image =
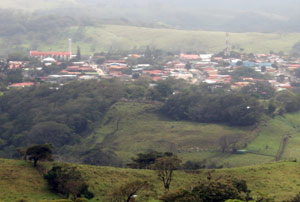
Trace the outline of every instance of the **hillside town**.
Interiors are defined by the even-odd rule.
[[[196,84],[205,83],[211,85],[228,85],[233,89],[244,87],[257,82],[265,82],[271,84],[275,89],[280,90],[291,88],[300,81],[295,71],[300,68],[300,58],[291,59],[290,57],[275,53],[265,54],[252,54],[230,53],[222,52],[218,54],[196,54],[186,53],[174,54],[156,53],[148,49],[143,53],[132,53],[125,55],[109,55],[102,53],[95,54],[88,57],[81,57],[80,49],[76,56],[69,52],[47,52],[31,51],[27,60],[16,61],[10,60],[6,62],[1,61],[2,71],[6,70],[11,71],[17,70],[22,73],[22,82],[15,82],[9,81],[8,88],[16,88],[32,86],[44,82],[57,83],[62,84],[69,81],[111,78],[117,78],[127,81],[134,80],[140,78],[146,78],[155,82],[161,80],[165,80],[169,78],[182,79],[190,83]],[[242,73],[238,79],[234,77],[234,72],[242,68],[245,70],[251,70],[250,74],[246,72]],[[256,73],[263,76],[257,78]]]

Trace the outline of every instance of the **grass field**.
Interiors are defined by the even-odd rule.
[[[247,167],[215,170],[204,170],[194,173],[187,173],[183,171],[179,171],[175,172],[174,180],[171,186],[171,191],[183,188],[187,188],[195,184],[204,180],[207,176],[207,172],[211,172],[213,178],[228,175],[233,176],[237,178],[246,180],[254,196],[259,196],[259,193],[275,198],[275,201],[281,201],[289,198],[297,194],[300,188],[300,174],[299,163],[287,162],[279,162],[281,163],[267,164]],[[43,199],[56,199],[62,197],[48,192],[47,185],[42,176],[35,168],[33,168],[31,163],[22,161],[0,159],[0,202],[15,202],[20,199],[25,199],[29,202],[36,202]],[[115,168],[80,165],[72,164],[82,172],[90,187],[95,196],[90,202],[105,202],[105,198],[110,191],[119,186],[126,183],[137,179],[142,180],[146,180],[153,184],[155,193],[150,201],[153,202],[158,202],[158,197],[161,196],[163,188],[162,184],[158,179],[154,171],[146,170],[138,170]],[[53,163],[46,164],[49,168]]]
[[[106,115],[105,119],[93,133],[87,137],[76,147],[87,148],[96,148],[100,146],[115,151],[119,158],[122,159],[124,164],[129,163],[136,154],[146,152],[150,150],[155,150],[163,152],[172,152],[178,155],[184,161],[204,162],[208,166],[213,166],[235,167],[274,162],[277,157],[282,160],[300,159],[300,150],[298,146],[300,142],[299,124],[300,122],[300,113],[290,114],[273,118],[268,118],[255,128],[240,128],[217,124],[203,124],[185,121],[173,121],[159,114],[158,110],[160,106],[158,105],[133,102],[119,102],[114,105]],[[224,136],[232,136],[239,137],[237,145],[238,149],[246,149],[248,152],[244,154],[234,154],[229,151],[222,154],[219,139]],[[288,137],[286,147],[282,149],[282,142],[285,137]]]
[[[144,49],[148,46],[169,51],[190,51],[214,53],[225,49],[226,32],[197,31],[170,29],[149,28],[120,25],[102,25],[104,26],[92,27],[72,27],[62,33],[58,33],[50,43],[41,42],[37,44],[33,45],[30,39],[21,43],[17,46],[23,47],[23,50],[30,50],[33,46],[37,46],[37,49],[46,51],[51,50],[64,51],[68,50],[68,38],[73,38],[74,54],[78,45],[79,45],[83,54],[89,55],[95,52],[107,51],[128,50],[135,48],[139,49],[140,48]],[[283,51],[287,54],[289,53],[294,44],[300,41],[300,33],[230,33],[229,37],[231,45],[236,47],[236,51],[243,47],[244,52],[261,53],[269,53],[271,50],[276,52]],[[0,41],[5,39],[0,37]]]
[[[200,161],[211,158],[211,160],[229,157],[220,152],[220,147],[217,140],[223,136],[234,135],[239,136],[241,142],[250,142],[253,137],[253,131],[249,128],[239,128],[222,125],[212,124],[203,124],[181,121],[172,121],[162,116],[157,112],[158,106],[150,104],[134,103],[129,102],[127,103],[121,102],[114,105],[111,109],[100,127],[91,135],[82,142],[83,147],[88,148],[92,148],[100,144],[115,151],[121,159],[128,163],[132,157],[141,152],[145,152],[151,149],[164,152],[168,151],[176,153],[184,160],[191,160]]]

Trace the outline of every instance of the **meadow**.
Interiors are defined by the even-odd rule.
[[[171,191],[183,188],[187,188],[198,183],[206,179],[208,172],[210,172],[213,178],[217,178],[221,176],[233,176],[237,178],[246,180],[249,187],[255,199],[262,195],[274,198],[276,202],[291,198],[299,192],[300,180],[300,174],[299,163],[295,162],[278,162],[280,163],[266,164],[239,168],[235,168],[214,170],[202,170],[198,172],[194,172],[176,171],[173,183],[171,185]],[[48,191],[47,183],[43,178],[42,174],[35,169],[30,162],[18,160],[12,160],[0,159],[0,202],[15,202],[20,199],[25,199],[29,202],[36,202],[40,200],[48,200],[62,198],[62,196],[57,195]],[[71,164],[79,169],[88,183],[91,191],[96,195],[90,202],[105,201],[107,194],[115,188],[128,182],[136,180],[146,180],[154,185],[154,194],[150,202],[158,202],[158,198],[163,192],[163,188],[162,184],[157,177],[155,171],[147,170],[137,170],[120,168],[102,167],[83,165]],[[47,167],[62,163],[43,163]]]
[[[298,144],[300,140],[298,120],[300,119],[300,113],[288,114],[271,118],[264,117],[264,121],[254,127],[232,127],[220,124],[211,124],[197,123],[186,121],[177,121],[171,120],[158,112],[160,105],[134,102],[119,102],[112,106],[101,123],[97,127],[94,132],[80,142],[76,147],[89,148],[96,148],[100,146],[108,150],[113,150],[122,161],[124,165],[130,162],[137,154],[153,150],[164,152],[172,152],[176,154],[184,161],[205,162],[206,166],[227,167],[238,167],[257,164],[274,162],[280,160],[294,160],[299,159],[300,155]],[[230,136],[239,137],[238,145],[238,149],[243,149],[248,152],[242,154],[234,153],[230,150],[223,153],[219,141],[223,136]],[[283,149],[282,142],[285,137],[289,137]]]
[[[124,51],[140,49],[144,49],[148,46],[154,48],[161,49],[166,51],[187,52],[210,53],[215,53],[224,50],[226,46],[226,32],[200,31],[186,30],[163,28],[150,28],[122,25],[103,25],[99,26],[76,26],[68,28],[63,31],[47,37],[47,41],[32,41],[31,37],[26,37],[19,43],[14,45],[13,49],[27,51],[33,49],[37,49],[43,51],[68,51],[68,38],[73,38],[73,52],[76,53],[76,47],[80,46],[82,54],[86,55],[90,55],[96,52],[118,51],[122,50]],[[268,53],[271,51],[278,52],[282,51],[286,54],[290,53],[293,46],[300,41],[300,33],[262,33],[250,32],[248,33],[229,33],[230,45],[234,51],[250,53]],[[0,37],[0,41],[6,41],[6,37]]]

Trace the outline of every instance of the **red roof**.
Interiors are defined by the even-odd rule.
[[[47,52],[31,51],[30,52],[30,56],[69,56],[71,55],[70,52],[51,52],[53,51]]]
[[[162,77],[152,77],[152,80],[157,81],[162,79]]]
[[[25,82],[21,83],[16,83],[8,86],[11,87],[23,87],[32,86],[35,84],[32,82]]]
[[[207,71],[218,71],[216,69],[212,68],[205,68],[202,70]]]
[[[291,64],[288,66],[293,67],[300,67],[300,64]]]
[[[80,66],[67,66],[67,69],[76,69],[80,68]]]
[[[200,56],[195,54],[182,54],[181,53],[180,58],[188,60],[196,60],[200,59]]]
[[[142,72],[145,74],[153,74],[154,75],[160,74],[164,73],[160,70],[152,70],[146,71],[146,70]]]

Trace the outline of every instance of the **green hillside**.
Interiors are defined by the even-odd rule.
[[[215,124],[202,124],[190,122],[170,120],[156,112],[160,105],[131,102],[119,102],[112,107],[106,115],[102,124],[90,135],[72,149],[70,147],[70,160],[78,148],[96,148],[100,147],[115,151],[119,158],[123,160],[123,163],[128,163],[137,153],[146,152],[150,150],[155,150],[164,152],[169,151],[173,152],[180,156],[184,161],[190,160],[198,162],[204,162],[208,166],[219,166],[232,167],[250,165],[272,162],[276,160],[284,160],[299,159],[300,155],[298,144],[299,139],[299,125],[300,113],[290,114],[283,116],[279,116],[272,119],[267,119],[256,127],[241,128]],[[219,141],[223,136],[238,137],[236,145],[238,149],[245,149],[249,152],[245,154],[235,154],[228,152],[222,153]],[[286,142],[283,147],[283,138],[288,137]]]
[[[147,45],[161,49],[172,51],[172,50],[183,51],[216,52],[225,49],[226,32],[194,31],[169,29],[145,28],[141,27],[114,25],[105,25],[101,27],[86,27],[82,28],[76,27],[69,29],[69,35],[72,36],[79,32],[84,33],[84,39],[75,42],[75,45],[81,45],[83,53],[88,54],[97,51],[107,51],[111,48],[117,50],[117,49],[126,50],[134,48],[145,48]],[[272,50],[278,52],[283,50],[286,54],[290,51],[294,44],[300,41],[300,33],[288,33],[284,34],[272,33],[231,33],[229,37],[232,45],[238,48],[244,48],[245,52],[262,53],[267,53]],[[58,41],[57,44],[47,44],[41,49],[46,50],[51,50],[58,49],[62,50],[67,48],[67,39]]]
[[[275,198],[275,201],[281,201],[289,198],[297,194],[299,190],[300,176],[299,163],[285,162],[269,164],[248,167],[229,169],[224,169],[212,171],[212,177],[216,178],[219,176],[229,175],[246,180],[254,196],[258,196],[260,193]],[[22,161],[0,159],[0,202],[14,202],[19,199],[25,199],[29,202],[36,202],[42,199],[55,199],[60,197],[47,191],[47,185],[42,176],[30,163]],[[125,169],[105,167],[101,167],[82,165],[72,165],[77,167],[82,172],[90,187],[90,190],[96,195],[90,202],[101,201],[105,201],[105,198],[110,191],[116,187],[130,181],[137,179],[142,179],[147,180],[154,186],[157,193],[151,201],[154,202],[157,197],[162,194],[163,187],[161,183],[158,179],[154,171]],[[177,171],[175,174],[174,182],[171,186],[171,191],[181,188],[187,188],[206,178],[208,170],[192,173],[187,173],[183,171]]]
[[[104,25],[102,26],[89,26],[72,27],[58,31],[49,35],[47,34],[40,39],[45,38],[48,40],[40,40],[37,38],[33,41],[30,35],[22,35],[22,39],[17,40],[13,38],[7,41],[7,37],[0,37],[0,41],[4,48],[5,44],[9,44],[12,50],[23,50],[25,53],[32,49],[45,50],[51,50],[64,51],[68,50],[68,38],[73,38],[74,43],[73,47],[80,46],[83,54],[91,54],[95,52],[108,51],[128,50],[136,48],[144,49],[148,46],[169,51],[192,51],[214,53],[225,49],[226,32],[195,31],[170,29],[149,28],[120,25]],[[244,49],[244,52],[253,53],[267,53],[271,51],[277,52],[282,51],[288,54],[296,42],[300,41],[300,33],[256,33],[230,33],[230,44],[235,47],[234,51],[240,51],[240,47]]]

